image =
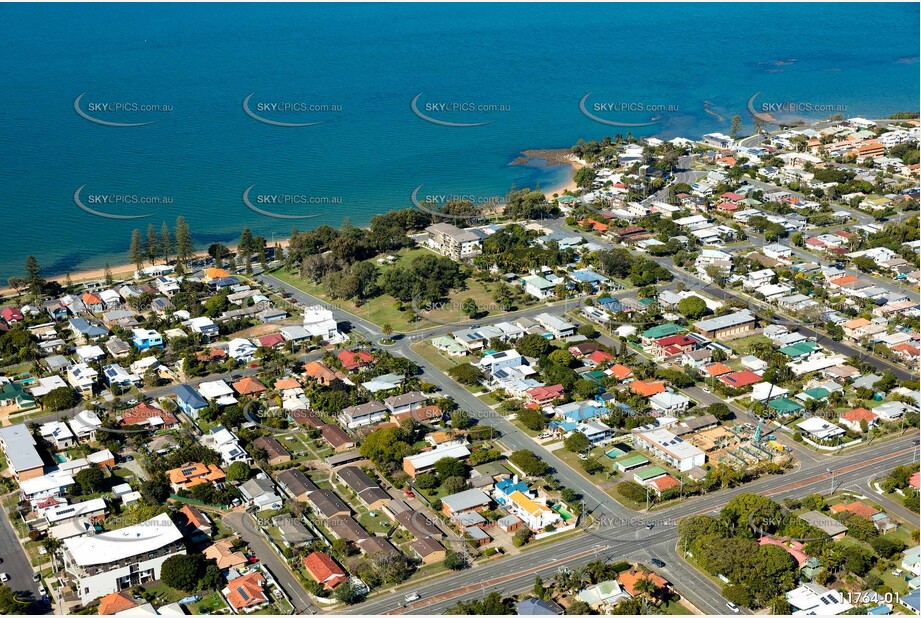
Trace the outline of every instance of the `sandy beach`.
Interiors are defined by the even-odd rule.
[[[556,149],[535,149],[523,151],[521,158],[514,161],[512,165],[523,164],[532,159],[542,159],[547,161],[548,165],[568,165],[572,168],[567,181],[561,184],[546,188],[542,191],[548,200],[553,200],[555,195],[562,195],[565,191],[578,192],[578,188],[574,180],[574,173],[587,164],[579,159],[567,148]],[[69,273],[71,282],[76,283],[99,281],[105,279],[105,267],[77,271]],[[129,263],[110,265],[110,270],[115,280],[129,280],[134,278],[135,267]],[[46,278],[63,284],[69,274],[64,274]],[[7,296],[14,294],[14,290],[8,287],[0,288],[0,295]],[[284,238],[276,240],[276,244],[287,248],[290,239]],[[207,250],[194,252],[195,259],[207,256]],[[235,252],[237,245],[227,244],[228,248]],[[156,264],[163,264],[160,260]]]

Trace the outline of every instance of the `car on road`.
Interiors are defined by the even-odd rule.
[[[10,580],[10,578],[8,574],[4,572],[5,573],[0,573],[0,582],[4,583]]]
[[[136,405],[139,403],[137,399],[130,399],[125,402],[127,404],[125,405],[132,406]]]
[[[705,387],[701,387],[701,389],[704,393],[711,394],[711,392],[709,388]]]
[[[730,609],[733,613],[739,613],[740,611],[739,607],[735,604],[731,602],[726,602],[726,607]]]
[[[411,594],[407,594],[404,598],[407,603],[415,601],[420,599],[422,597],[417,593],[409,593]]]
[[[663,568],[667,565],[666,564],[665,562],[657,558],[652,558],[650,561],[653,565],[659,568]]]
[[[404,490],[404,495],[408,498],[415,498],[415,495],[413,491],[408,490]]]
[[[34,573],[32,578],[34,582],[40,582],[41,578],[41,577],[40,573]]]
[[[646,528],[650,530],[654,528],[655,524],[654,522],[647,522],[646,527]]]

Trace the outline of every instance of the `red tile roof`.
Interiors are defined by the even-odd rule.
[[[639,395],[646,397],[650,397],[656,394],[664,392],[666,389],[663,381],[644,381],[636,380],[630,384],[631,391]]]
[[[839,503],[832,505],[829,509],[834,513],[848,512],[868,520],[869,519],[880,511],[870,506],[860,502],[855,502],[847,505]]]
[[[615,364],[610,367],[609,370],[612,376],[618,379],[622,380],[632,375],[632,369],[622,364]]]
[[[763,379],[759,375],[749,370],[743,370],[737,372],[721,376],[719,379],[729,386],[736,388],[740,388],[752,385],[761,381]]]
[[[274,333],[257,338],[258,345],[262,347],[273,347],[277,345],[284,345],[284,339],[282,335],[277,333]]]
[[[229,603],[236,609],[243,609],[257,606],[270,601],[264,590],[265,578],[260,572],[255,571],[229,581],[227,585],[228,593],[226,597]]]
[[[98,615],[113,615],[119,612],[132,609],[138,607],[139,605],[132,595],[127,592],[122,591],[109,594],[101,598],[97,609]]]
[[[246,377],[233,384],[233,388],[241,395],[249,395],[261,393],[267,389],[258,379],[251,377]]]
[[[846,412],[841,415],[841,418],[851,422],[858,422],[863,420],[869,423],[874,421],[877,419],[877,415],[865,408],[857,408]]]
[[[127,425],[150,424],[151,419],[162,419],[162,426],[170,426],[178,423],[178,419],[171,413],[143,402],[122,413],[121,425]]]
[[[308,573],[313,579],[322,584],[327,589],[333,589],[342,583],[347,580],[345,572],[331,557],[324,553],[320,552],[314,552],[303,558],[303,564]]]
[[[597,350],[588,355],[588,359],[597,364],[602,364],[611,361],[614,357],[610,354],[601,350]]]
[[[345,369],[349,371],[366,365],[370,363],[372,359],[370,352],[364,351],[354,351],[344,350],[337,355],[337,357]]]
[[[724,364],[719,362],[710,364],[704,367],[704,370],[711,376],[715,377],[730,373],[732,372],[732,369]]]

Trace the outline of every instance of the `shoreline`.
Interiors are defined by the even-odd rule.
[[[561,195],[566,191],[577,192],[578,188],[574,180],[575,171],[585,166],[584,162],[575,157],[568,148],[558,148],[554,149],[531,149],[522,151],[522,157],[513,161],[510,165],[519,165],[533,159],[546,159],[548,166],[567,165],[571,167],[568,180],[561,183],[541,190],[547,199],[552,201],[554,195]],[[88,282],[104,280],[105,274],[105,267],[97,267],[47,277],[47,281],[55,281],[63,285],[69,275],[72,283],[76,284]],[[110,270],[115,280],[133,281],[136,270],[133,265],[126,263],[110,265]],[[2,287],[0,293],[4,298],[16,292],[11,287]],[[291,238],[285,237],[277,240],[275,244],[284,247],[288,246]],[[198,258],[207,256],[207,249],[194,252],[193,257]],[[236,244],[226,244],[229,249],[236,251]],[[156,265],[163,264],[159,260]]]

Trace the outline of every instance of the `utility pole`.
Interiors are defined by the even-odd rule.
[[[829,495],[833,495],[835,491],[835,470],[831,468],[826,468],[826,470],[831,476],[831,494]]]

